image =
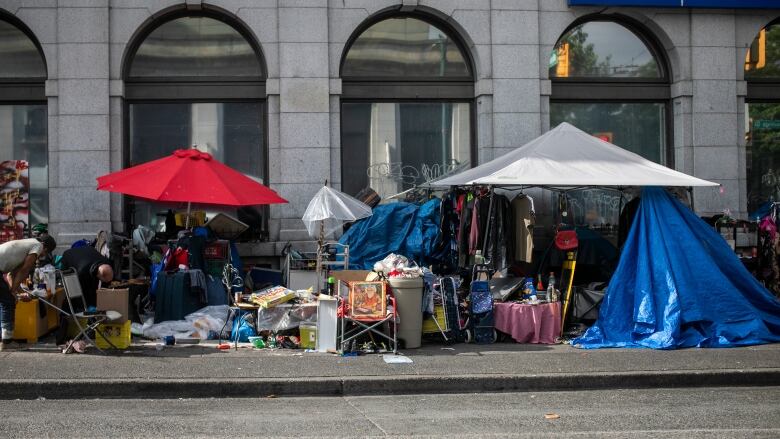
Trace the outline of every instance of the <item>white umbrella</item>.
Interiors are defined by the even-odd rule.
[[[308,205],[302,219],[310,236],[314,238],[317,237],[321,240],[326,236],[332,233],[342,226],[344,222],[352,222],[372,215],[372,209],[364,203],[348,195],[324,185],[324,187],[317,192]]]

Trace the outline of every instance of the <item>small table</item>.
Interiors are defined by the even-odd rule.
[[[556,302],[533,305],[510,302],[494,303],[495,329],[508,334],[519,343],[556,344],[561,331],[561,302]]]
[[[229,306],[227,315],[226,324],[230,321],[231,316],[237,319],[241,318],[242,312],[256,313],[255,315],[260,306],[253,303],[240,302],[233,305]],[[231,329],[231,334],[234,338],[234,349],[238,351],[238,342],[239,338],[238,334],[232,334],[232,327]],[[255,319],[255,332],[257,332],[256,319]],[[236,328],[240,327],[240,322],[239,324]]]

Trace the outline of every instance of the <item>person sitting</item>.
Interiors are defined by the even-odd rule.
[[[113,280],[114,274],[111,261],[102,255],[94,248],[90,246],[72,248],[63,252],[62,263],[63,269],[75,269],[87,306],[96,306],[96,293],[100,282],[107,284]]]
[[[2,344],[0,344],[0,351],[15,350],[21,347],[17,344],[12,342],[15,322],[15,308],[17,299],[27,301],[31,299],[30,295],[21,289],[21,284],[28,276],[39,260],[44,258],[56,248],[56,241],[49,235],[37,239],[33,238],[10,241],[0,245],[0,326],[2,330]]]

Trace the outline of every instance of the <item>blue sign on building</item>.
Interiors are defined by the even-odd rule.
[[[682,8],[717,8],[740,9],[769,8],[780,8],[780,0],[568,0],[569,6],[606,6],[659,7]]]

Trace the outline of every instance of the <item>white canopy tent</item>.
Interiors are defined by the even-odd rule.
[[[592,187],[665,186],[719,186],[716,183],[690,176],[663,166],[589,134],[566,122],[520,147],[491,161],[452,176],[430,182],[433,187],[480,185],[504,187],[511,186],[531,186],[553,188]]]

